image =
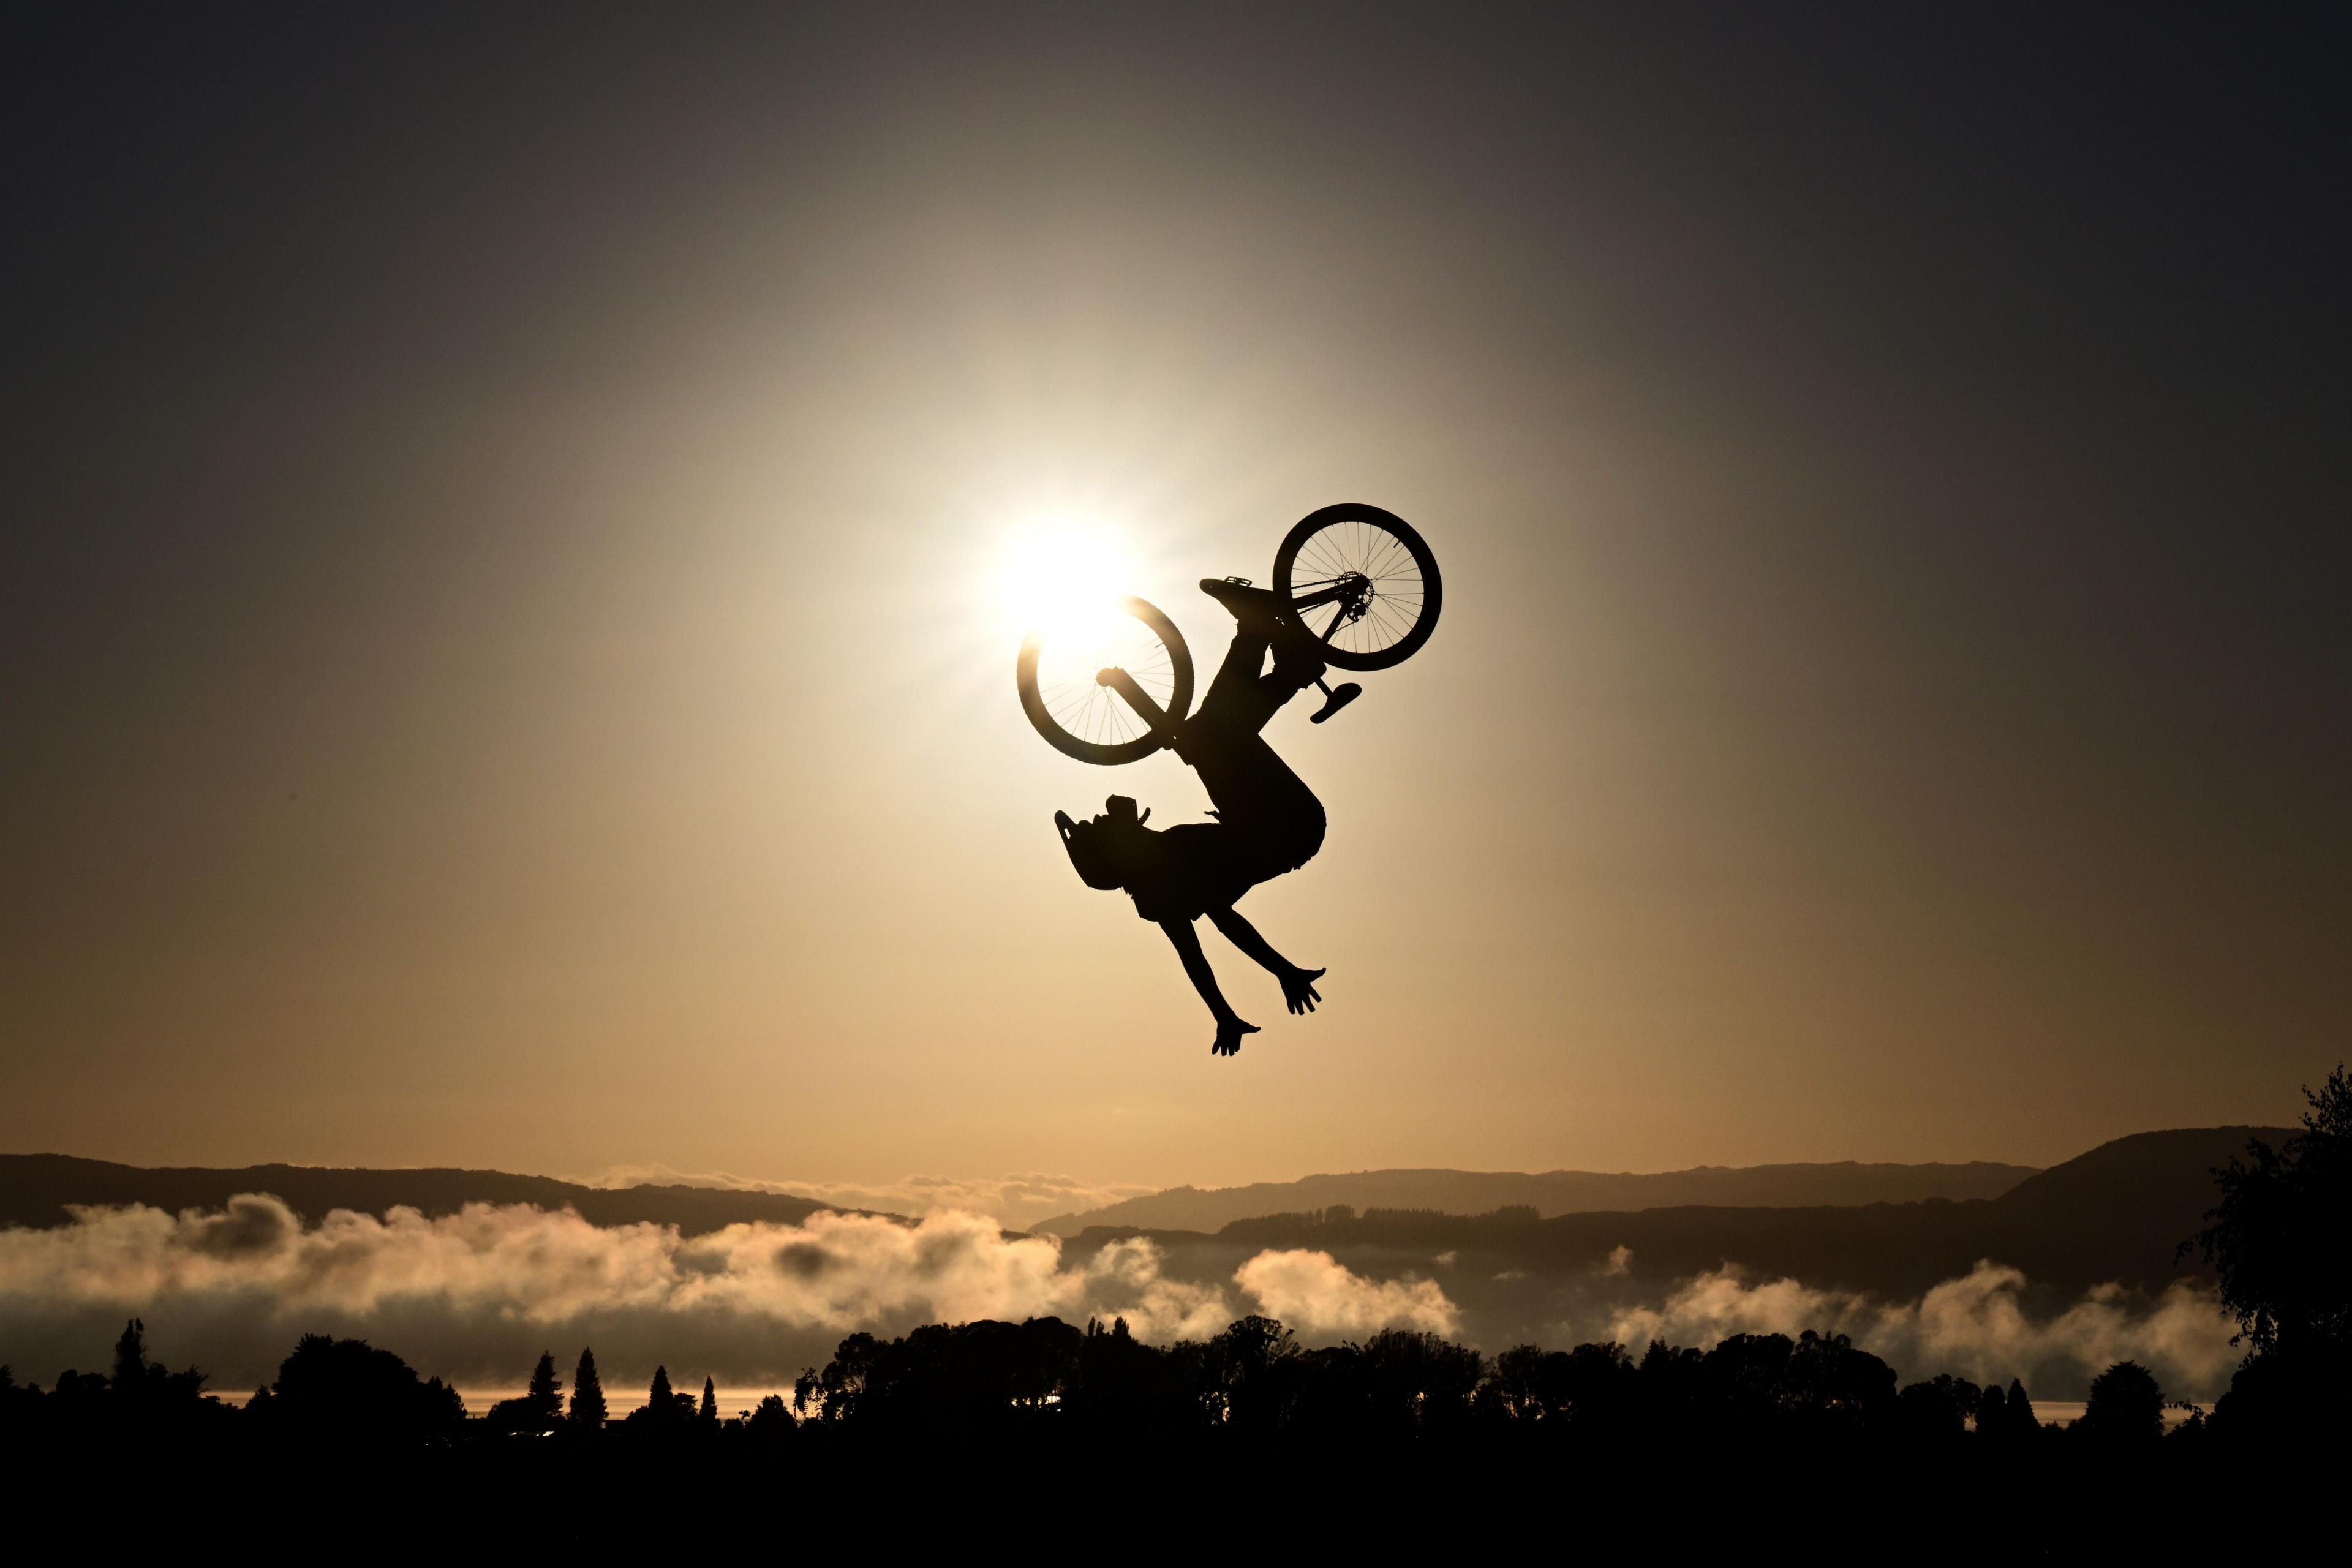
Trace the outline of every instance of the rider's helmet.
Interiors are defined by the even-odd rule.
[[[1075,869],[1088,887],[1102,890],[1115,890],[1126,885],[1132,862],[1133,837],[1149,819],[1149,808],[1138,815],[1136,804],[1131,797],[1108,796],[1105,812],[1086,822],[1076,822],[1065,813],[1055,812],[1055,823]]]

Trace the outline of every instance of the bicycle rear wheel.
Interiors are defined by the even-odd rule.
[[[1178,721],[1190,712],[1194,677],[1189,648],[1171,620],[1147,601],[1130,596],[1099,618],[1032,632],[1022,645],[1015,679],[1023,709],[1041,736],[1064,753],[1093,764],[1114,765],[1138,761],[1161,748],[1165,741],[1117,693],[1097,682],[1097,671],[1111,666],[1125,669],[1153,701]]]
[[[1393,667],[1421,648],[1433,631],[1442,605],[1442,580],[1432,551],[1417,531],[1391,512],[1362,503],[1339,503],[1311,513],[1289,530],[1276,556],[1272,585],[1324,644],[1323,658],[1330,664],[1349,670],[1373,670]],[[1300,598],[1319,601],[1297,607]]]

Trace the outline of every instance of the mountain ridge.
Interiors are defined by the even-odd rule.
[[[1264,1249],[1320,1250],[1369,1278],[1402,1278],[1442,1259],[1447,1292],[1468,1310],[1492,1309],[1511,1293],[1500,1282],[1534,1280],[1573,1291],[1612,1278],[1651,1289],[1729,1266],[1752,1276],[1902,1298],[1969,1273],[1980,1259],[2020,1268],[2037,1288],[2072,1293],[2110,1282],[2149,1291],[2204,1272],[2200,1260],[2179,1251],[2219,1198],[2210,1173],[2257,1137],[2276,1145],[2298,1130],[2249,1126],[2153,1131],[2109,1141],[1993,1198],[1798,1206],[1664,1205],[1643,1210],[1582,1211],[1539,1218],[1518,1207],[1470,1215],[1422,1210],[1292,1212],[1236,1219],[1214,1232],[1092,1226],[1064,1244],[1074,1261],[1127,1237],[1148,1237],[1177,1272],[1206,1278],[1228,1273]]]
[[[1531,1206],[1544,1218],[1591,1211],[1633,1212],[1659,1207],[1802,1207],[1996,1197],[2040,1173],[2041,1168],[1990,1162],[1900,1163],[1844,1161],[1738,1166],[1704,1165],[1661,1173],[1611,1173],[1560,1170],[1537,1173],[1475,1172],[1429,1167],[1315,1173],[1294,1181],[1205,1189],[1184,1184],[1095,1209],[1051,1216],[1029,1229],[1066,1238],[1103,1226],[1213,1231],[1236,1220],[1332,1207],[1422,1209],[1468,1215],[1510,1206]]]
[[[549,1177],[452,1167],[316,1167],[275,1163],[241,1167],[141,1167],[56,1153],[0,1154],[0,1225],[45,1228],[70,1223],[65,1205],[125,1205],[138,1203],[173,1212],[189,1208],[219,1209],[234,1193],[272,1193],[310,1222],[337,1208],[381,1215],[394,1205],[415,1208],[431,1217],[455,1213],[468,1203],[528,1204],[545,1209],[572,1208],[593,1225],[676,1224],[686,1236],[703,1235],[732,1224],[760,1221],[791,1226],[835,1206],[787,1194],[646,1184],[626,1188],[597,1188]]]

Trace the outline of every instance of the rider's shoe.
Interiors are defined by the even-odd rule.
[[[1271,590],[1252,586],[1244,579],[1202,579],[1199,586],[1228,609],[1243,632],[1265,637],[1272,646],[1275,671],[1300,689],[1320,679],[1326,671],[1321,642],[1289,611],[1286,599]]]
[[[1284,622],[1284,599],[1272,590],[1252,586],[1244,580],[1231,578],[1203,578],[1199,587],[1226,608],[1244,630],[1270,637]]]

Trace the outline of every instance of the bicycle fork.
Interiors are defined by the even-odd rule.
[[[1169,745],[1174,746],[1181,734],[1181,723],[1155,702],[1128,671],[1113,667],[1098,670],[1096,679],[1098,685],[1108,688],[1123,699],[1152,731],[1160,735]]]

